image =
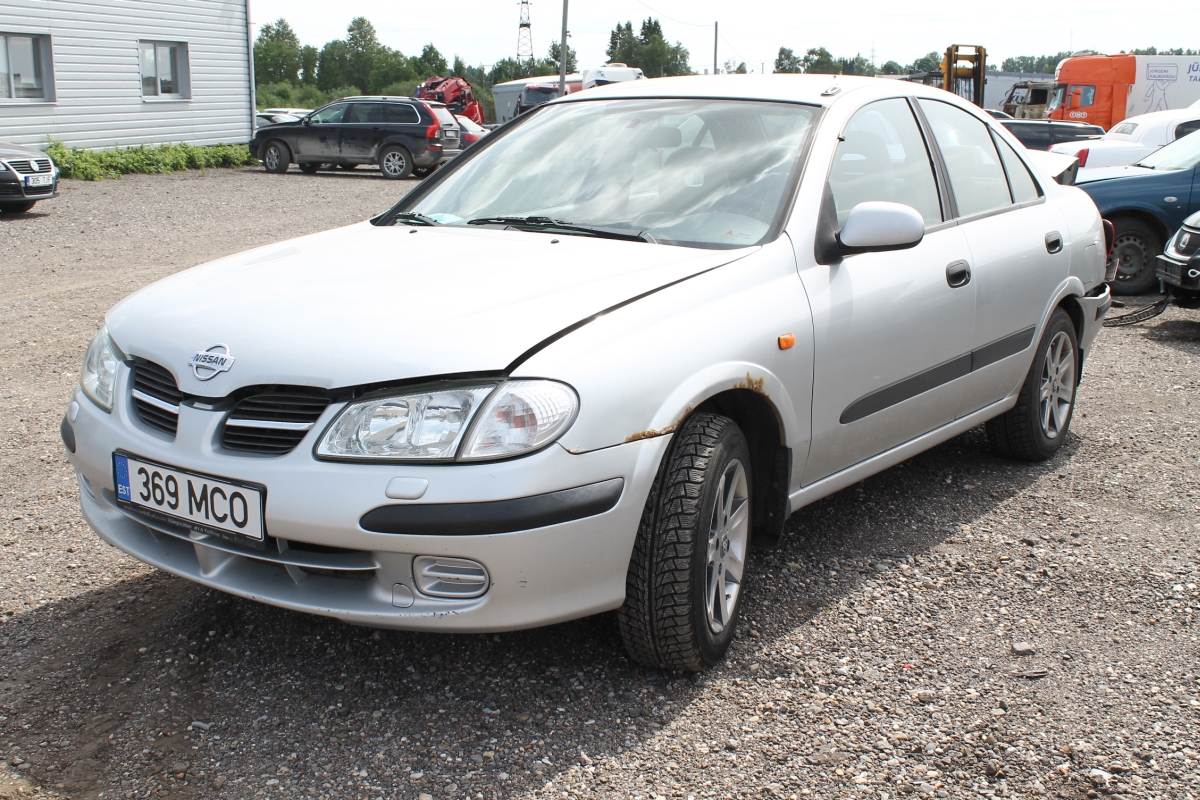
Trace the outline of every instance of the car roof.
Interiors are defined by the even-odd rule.
[[[340,98],[336,102],[365,101],[378,102],[402,102],[410,104],[416,104],[417,102],[426,102],[432,105],[445,105],[439,102],[426,100],[420,101],[415,98],[404,96],[381,96],[352,96]]]

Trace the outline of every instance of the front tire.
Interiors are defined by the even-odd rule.
[[[396,180],[408,178],[413,171],[412,157],[404,147],[393,146],[385,149],[379,154],[379,167],[384,178]]]
[[[1157,256],[1163,253],[1163,242],[1157,232],[1148,224],[1136,219],[1125,218],[1114,221],[1114,235],[1113,256],[1117,263],[1116,279],[1110,284],[1114,293],[1122,295],[1139,295],[1150,291],[1157,283],[1156,266]]]
[[[0,213],[24,213],[30,211],[35,205],[37,201],[23,201],[19,202],[0,203]]]
[[[641,519],[627,577],[626,601],[618,612],[621,637],[630,657],[647,667],[696,672],[721,660],[733,639],[742,601],[750,537],[751,464],[747,443],[738,425],[728,418],[702,412],[689,418],[675,435],[657,475]]]
[[[1032,364],[1014,408],[986,424],[987,435],[994,449],[1002,456],[1032,462],[1049,460],[1058,451],[1066,437],[1074,409],[1080,367],[1078,342],[1074,325],[1065,311],[1060,308],[1053,313],[1040,341]]]
[[[273,174],[281,174],[287,172],[288,166],[291,160],[291,152],[285,143],[273,139],[264,146],[262,161],[266,171]]]

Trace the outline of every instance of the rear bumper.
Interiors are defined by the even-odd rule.
[[[1090,348],[1102,326],[1103,320],[1112,304],[1111,292],[1107,284],[1102,284],[1102,291],[1098,294],[1077,298],[1083,312],[1083,327],[1079,335],[1079,344],[1085,356],[1090,352]]]

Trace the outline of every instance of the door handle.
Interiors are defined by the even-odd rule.
[[[970,265],[964,260],[959,260],[950,263],[946,269],[946,279],[950,287],[957,288],[967,285],[970,281],[971,277]]]
[[[1063,249],[1063,243],[1061,234],[1056,231],[1052,231],[1046,234],[1045,239],[1045,244],[1047,251],[1051,254],[1055,254],[1059,252]]]

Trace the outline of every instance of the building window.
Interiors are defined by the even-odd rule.
[[[38,100],[53,99],[51,76],[49,38],[44,36],[0,33],[0,99],[31,99]]]
[[[185,98],[190,96],[188,84],[187,45],[184,43],[139,41],[142,93],[144,97]]]

